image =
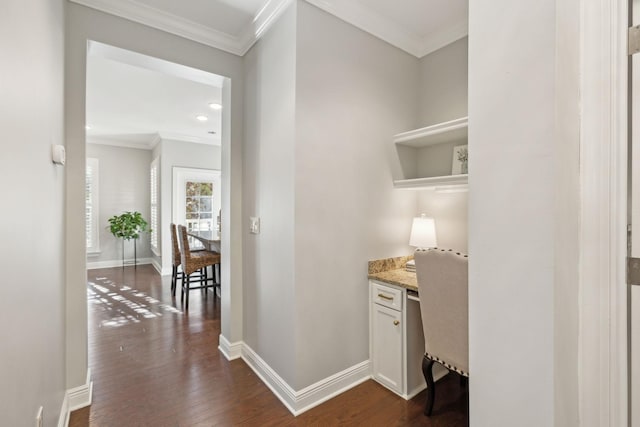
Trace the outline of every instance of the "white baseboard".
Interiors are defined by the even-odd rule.
[[[281,401],[292,414],[296,416],[371,378],[369,359],[347,369],[315,383],[297,392],[290,386],[258,355],[246,344],[242,342],[242,358]]]
[[[87,269],[98,269],[103,268],[122,267],[122,259],[117,260],[109,260],[103,261],[87,262]],[[153,258],[137,258],[137,265],[153,264]],[[134,259],[125,259],[125,266],[133,266]]]
[[[87,373],[86,381],[83,385],[67,390],[64,397],[61,409],[58,423],[58,427],[67,427],[69,422],[71,412],[78,409],[91,405],[92,399],[92,390],[93,384],[91,380],[91,372],[88,368]]]
[[[156,259],[152,258],[151,260],[151,264],[157,272],[161,275],[162,275],[162,268],[160,264]]]
[[[242,355],[242,350],[243,342],[230,343],[221,333],[219,336],[219,349],[226,358],[228,360],[234,360],[240,358]]]
[[[69,424],[70,414],[68,403],[68,396],[66,392],[65,393],[60,412],[58,423],[57,427],[68,427]]]

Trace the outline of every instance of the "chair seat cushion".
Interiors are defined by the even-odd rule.
[[[205,263],[208,265],[216,264],[220,262],[220,253],[204,250],[196,251],[191,252],[191,258],[197,262]]]

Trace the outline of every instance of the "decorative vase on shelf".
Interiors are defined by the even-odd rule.
[[[461,163],[461,174],[467,174],[468,172],[468,163],[469,162],[465,161]]]

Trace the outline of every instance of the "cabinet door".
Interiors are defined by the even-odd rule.
[[[404,326],[402,323],[401,312],[373,303],[372,308],[372,363],[373,375],[376,380],[399,394],[403,394],[403,390],[404,386],[403,382],[402,349],[402,330]]]

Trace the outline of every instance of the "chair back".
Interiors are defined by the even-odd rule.
[[[418,250],[414,254],[419,292],[421,314],[425,341],[425,353],[428,358],[442,364],[446,367],[468,377],[469,370],[468,353],[468,259],[466,255],[447,250],[434,248],[426,250]]]
[[[198,269],[193,267],[191,262],[191,253],[189,245],[187,232],[186,227],[182,225],[177,225],[177,237],[180,254],[181,263],[183,272],[188,275]]]
[[[176,230],[176,225],[173,223],[171,223],[170,226],[171,243],[172,253],[172,260],[173,266],[179,266],[181,263],[181,257]]]

